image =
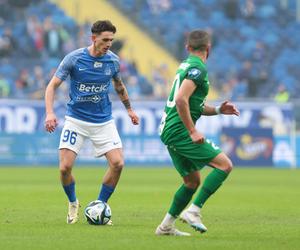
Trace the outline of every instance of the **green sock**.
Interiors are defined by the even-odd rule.
[[[223,181],[227,178],[228,175],[229,174],[219,169],[216,168],[211,171],[211,172],[206,178],[198,194],[193,203],[199,207],[202,208],[202,207],[208,198],[222,185]]]
[[[177,191],[174,196],[174,198],[171,206],[168,213],[172,215],[172,216],[176,218],[183,210],[187,205],[190,201],[192,197],[196,190],[197,189],[192,189],[187,187],[183,184]]]

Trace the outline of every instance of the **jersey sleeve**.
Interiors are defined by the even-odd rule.
[[[205,71],[201,71],[200,69],[196,67],[192,67],[187,70],[186,79],[188,79],[193,80],[196,85],[202,84],[200,83],[202,82],[204,78],[206,73]]]
[[[115,60],[114,62],[115,72],[113,76],[112,76],[114,80],[120,80],[121,78],[120,68],[120,64],[119,60]]]
[[[61,62],[57,69],[55,73],[55,76],[62,80],[62,81],[66,80],[66,79],[70,73],[72,69],[74,60],[72,60],[72,56],[68,55],[61,61]]]

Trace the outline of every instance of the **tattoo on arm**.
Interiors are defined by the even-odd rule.
[[[125,90],[124,88],[119,88],[121,87],[115,89],[118,95],[124,96]]]
[[[131,109],[131,105],[129,99],[124,100],[122,101],[126,109]]]
[[[124,96],[125,92],[125,87],[122,81],[120,80],[122,79],[115,79],[115,87],[114,85],[115,89],[115,90],[119,96]]]
[[[115,79],[114,83],[115,87],[115,90],[120,98],[126,109],[131,109],[130,100],[129,102],[128,94],[126,88],[124,84],[121,80],[122,79]]]

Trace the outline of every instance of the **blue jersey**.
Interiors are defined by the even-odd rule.
[[[55,74],[55,76],[64,81],[70,74],[70,85],[69,92],[70,100],[67,105],[67,111],[66,115],[84,121],[94,123],[102,123],[112,119],[112,113],[111,102],[108,95],[112,79],[120,79],[120,73],[119,58],[113,52],[109,51],[104,55],[99,57],[94,57],[90,55],[87,48],[82,48],[74,51],[65,56],[63,60],[60,64]]]

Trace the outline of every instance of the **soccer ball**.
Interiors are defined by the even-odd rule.
[[[104,202],[99,200],[95,200],[95,201],[90,202],[85,209],[84,213],[87,220],[89,224],[96,225],[104,225],[108,223],[111,217],[111,210],[108,204]]]

